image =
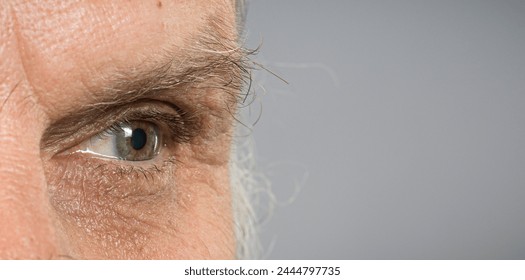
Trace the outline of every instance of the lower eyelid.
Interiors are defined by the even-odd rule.
[[[107,230],[124,232],[142,229],[145,233],[149,232],[148,227],[155,226],[160,216],[172,207],[176,197],[177,190],[173,185],[171,180],[174,168],[173,161],[167,160],[162,164],[154,164],[144,168],[133,166],[120,166],[111,161],[83,157],[78,155],[48,163],[45,168],[48,185],[48,193],[51,206],[56,213],[61,223],[66,226],[72,226],[75,230],[85,231],[80,234],[87,238],[101,236],[106,236]]]
[[[110,196],[120,197],[128,195],[139,196],[162,192],[162,184],[152,184],[152,182],[167,181],[172,177],[176,162],[173,156],[169,156],[166,158],[149,161],[145,161],[140,164],[124,164],[120,161],[111,160],[76,154],[72,154],[67,156],[57,158],[48,163],[47,173],[49,185],[56,189],[62,189],[66,190],[77,189],[83,192],[103,192],[111,189]],[[62,174],[56,178],[57,174]]]

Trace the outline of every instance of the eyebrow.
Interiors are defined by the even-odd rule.
[[[242,88],[250,82],[250,71],[248,65],[248,58],[249,52],[239,46],[236,41],[220,36],[219,32],[212,32],[208,30],[221,30],[217,25],[215,29],[212,27],[200,33],[198,37],[194,39],[190,47],[162,54],[160,59],[148,66],[146,61],[140,66],[122,71],[116,71],[105,76],[101,84],[87,88],[90,100],[75,110],[50,125],[44,133],[41,143],[42,149],[51,150],[65,138],[70,137],[79,131],[87,124],[100,122],[100,115],[109,114],[114,110],[131,104],[139,100],[153,98],[161,93],[169,93],[173,95],[204,94],[204,90],[194,91],[190,89],[220,89],[226,98],[235,104],[242,100],[241,93]]]
[[[214,33],[203,33],[208,36],[201,36],[195,40],[190,48],[178,49],[176,54],[171,53],[162,55],[161,62],[153,63],[152,67],[144,66],[113,73],[106,77],[103,85],[89,89],[90,95],[93,99],[86,107],[102,107],[114,104],[125,104],[139,99],[153,96],[159,92],[177,89],[180,95],[186,93],[188,88],[204,87],[211,88],[219,88],[237,96],[250,77],[250,73],[248,65],[248,52],[237,45],[234,41],[221,37]]]

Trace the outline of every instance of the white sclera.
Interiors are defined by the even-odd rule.
[[[113,129],[109,129],[88,139],[76,147],[75,153],[85,153],[97,156],[102,158],[115,159],[127,161],[143,161],[152,159],[159,154],[159,148],[161,144],[160,133],[157,125],[153,122],[141,121],[132,121],[128,123],[120,123]],[[138,143],[133,141],[133,136],[137,137]],[[134,145],[142,145],[135,150]],[[146,139],[141,139],[146,133]],[[141,140],[145,140],[144,144],[141,144]],[[137,135],[133,134],[137,129]]]
[[[110,132],[99,135],[93,136],[81,146],[79,150],[74,151],[80,153],[87,153],[96,155],[100,157],[103,157],[115,159],[121,159],[118,153],[117,147],[118,135],[113,132]],[[126,126],[121,126],[120,128],[124,133],[124,137],[128,138],[132,136],[133,131],[130,127]]]

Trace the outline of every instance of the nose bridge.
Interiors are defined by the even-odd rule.
[[[27,91],[23,84],[13,85],[8,95],[0,92],[0,96],[7,96],[8,98],[0,99],[0,248],[0,258],[49,258],[56,254],[55,240],[46,189],[46,181],[40,156],[40,137],[43,124],[34,105],[28,104]],[[0,89],[8,87],[5,83]]]

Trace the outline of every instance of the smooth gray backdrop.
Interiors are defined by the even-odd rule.
[[[424,1],[373,1],[253,0],[248,2],[247,45],[254,48],[262,42],[257,61],[288,81],[288,85],[264,71],[257,72],[255,83],[258,99],[253,108],[262,103],[262,118],[254,129],[259,167],[267,173],[277,200],[277,205],[269,221],[262,227],[262,241],[266,249],[264,258],[279,259],[525,259],[525,1],[478,1],[456,0]]]

